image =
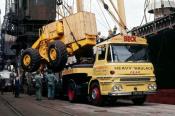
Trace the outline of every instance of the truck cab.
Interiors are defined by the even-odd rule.
[[[103,101],[102,98],[105,96],[110,96],[118,98],[120,97],[123,98],[127,97],[132,99],[133,103],[138,105],[143,104],[146,99],[146,95],[149,94],[155,93],[157,88],[156,83],[156,79],[154,73],[154,68],[152,64],[150,63],[148,58],[147,43],[146,39],[134,36],[124,36],[118,35],[95,46],[95,51],[96,57],[95,62],[93,68],[93,72],[91,81],[89,84],[89,95],[91,96],[91,100],[95,105],[95,103],[99,103]]]

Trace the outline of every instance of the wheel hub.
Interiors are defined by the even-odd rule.
[[[92,94],[92,98],[95,99],[97,98],[98,93],[96,89],[93,89]]]
[[[50,51],[50,56],[51,60],[56,60],[57,57],[57,53],[55,48],[52,48]]]
[[[25,55],[23,59],[23,62],[25,66],[27,66],[31,63],[31,59],[30,55]]]

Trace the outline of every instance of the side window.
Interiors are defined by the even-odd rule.
[[[100,47],[98,49],[98,60],[104,60],[105,59],[106,47],[104,46]]]

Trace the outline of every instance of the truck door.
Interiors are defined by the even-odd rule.
[[[102,76],[106,75],[107,68],[106,67],[106,63],[107,63],[106,59],[107,57],[106,56],[107,52],[107,48],[105,44],[104,45],[98,46],[97,47],[96,56],[96,60],[94,66],[93,73],[94,71],[94,76],[97,77],[102,77],[100,76],[104,77]]]

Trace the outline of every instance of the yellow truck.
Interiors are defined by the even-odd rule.
[[[87,92],[89,99],[92,104],[97,105],[102,104],[107,98],[114,100],[118,98],[131,98],[134,104],[140,105],[143,104],[146,99],[146,95],[151,94],[156,92],[157,87],[156,85],[153,65],[149,62],[147,54],[147,43],[145,39],[133,36],[125,36],[117,35],[95,46],[95,60],[94,64],[83,64],[75,65],[70,68],[63,70],[62,75],[63,81],[65,77],[72,77],[68,85],[67,94],[70,101],[74,101],[77,96],[78,88],[83,88],[80,86],[85,86],[85,89],[81,89],[82,93],[78,93],[80,95]]]
[[[30,72],[35,71],[40,67],[46,66],[56,72],[59,72],[59,92],[68,96],[69,101],[73,102],[77,100],[79,97],[84,98],[88,97],[89,102],[95,105],[99,105],[103,104],[107,100],[112,100],[112,102],[119,98],[130,98],[134,104],[140,105],[144,103],[148,94],[155,93],[157,88],[153,65],[148,61],[147,43],[146,39],[134,36],[124,35],[116,35],[100,43],[96,44],[97,32],[96,24],[95,19],[95,15],[91,13],[85,12],[80,12],[73,15],[66,17],[61,20],[54,22],[43,27],[42,32],[38,40],[34,43],[32,47],[25,50],[22,55],[22,62],[21,62],[23,69]],[[72,63],[68,63],[67,59],[75,56],[76,62]]]

